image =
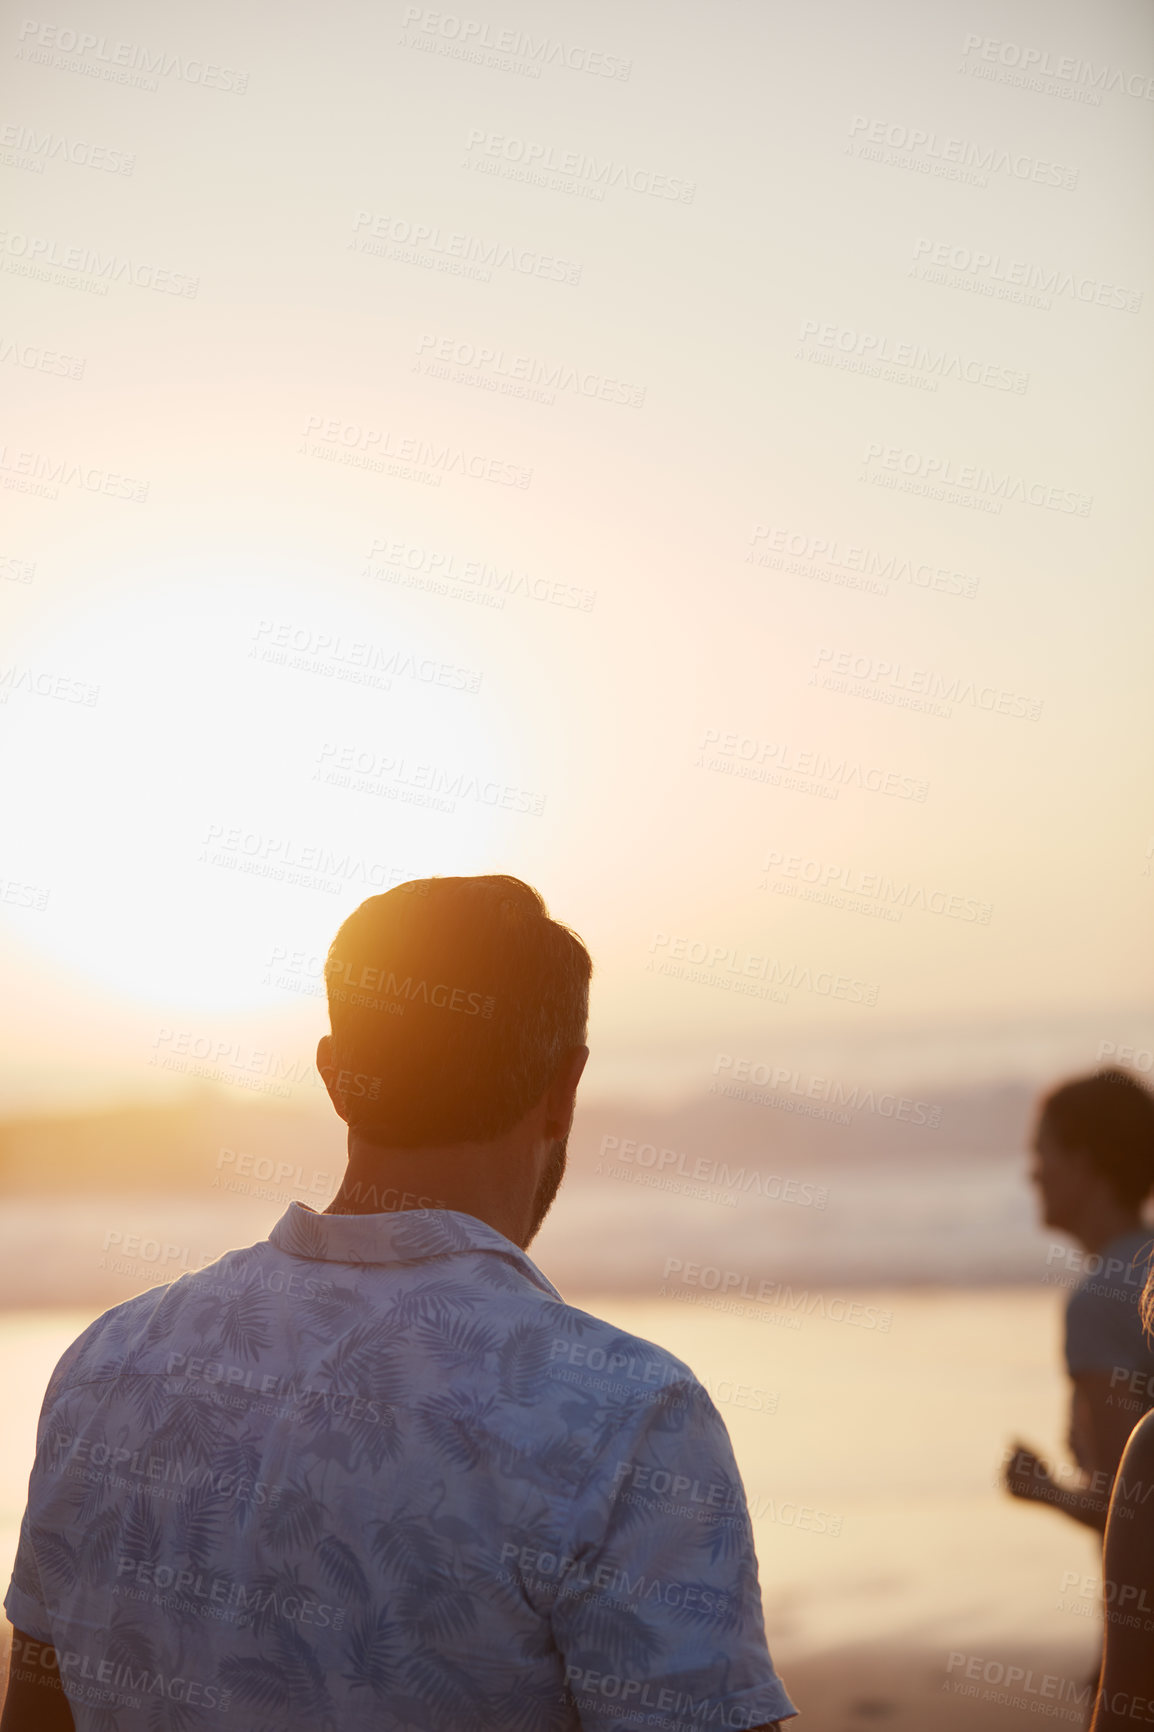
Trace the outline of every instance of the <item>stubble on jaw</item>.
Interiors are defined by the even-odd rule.
[[[558,1192],[566,1170],[567,1154],[567,1136],[554,1142],[551,1147],[548,1160],[533,1198],[530,1227],[525,1243],[526,1250],[536,1236],[547,1215]]]

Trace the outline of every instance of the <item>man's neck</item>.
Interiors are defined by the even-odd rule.
[[[350,1129],[348,1166],[337,1194],[326,1210],[326,1214],[388,1214],[417,1209],[451,1210],[478,1218],[518,1244],[525,1229],[528,1203],[512,1180],[518,1169],[517,1150],[503,1148],[503,1141],[415,1149],[387,1148],[369,1142]],[[504,1183],[495,1183],[495,1173],[501,1173]]]

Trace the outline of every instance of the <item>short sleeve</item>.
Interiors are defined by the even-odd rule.
[[[12,1625],[37,1641],[51,1644],[53,1637],[30,1532],[30,1511],[26,1510],[21,1525],[19,1540],[12,1576],[4,1604],[5,1613]]]
[[[1144,1331],[1139,1309],[1140,1288],[1089,1281],[1074,1291],[1067,1305],[1065,1341],[1066,1364],[1070,1375],[1093,1371],[1154,1371],[1154,1353]]]
[[[654,1724],[678,1732],[706,1724],[749,1728],[791,1717],[797,1713],[774,1669],[766,1642],[752,1532],[743,1489],[726,1428],[709,1397],[696,1380],[681,1380],[659,1391],[617,1428],[575,1502],[572,1537],[552,1611],[552,1630],[582,1725],[603,1732],[631,1732]]]
[[[54,1640],[33,1537],[33,1522],[38,1503],[43,1507],[44,1493],[54,1473],[50,1462],[52,1432],[62,1424],[62,1409],[67,1403],[67,1385],[83,1353],[97,1338],[100,1318],[91,1325],[65,1349],[49,1378],[38,1421],[35,1457],[29,1480],[27,1503],[21,1525],[13,1572],[4,1604],[6,1616],[13,1625],[38,1641],[50,1643]]]

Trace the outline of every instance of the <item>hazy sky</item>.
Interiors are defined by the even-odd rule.
[[[232,1086],[313,1094],[304,1077],[321,1020],[319,959],[343,916],[366,895],[412,875],[509,871],[534,883],[595,956],[592,1088],[692,1092],[722,1052],[876,1079],[972,1077],[1093,1063],[1109,1042],[1152,1058],[1148,947],[1153,897],[1149,411],[1154,18],[1145,4],[663,4],[279,7],[93,5],[4,25],[2,468],[9,509],[2,550],[0,944],[8,987],[1,1108],[131,1096],[181,1083],[200,1059]]]

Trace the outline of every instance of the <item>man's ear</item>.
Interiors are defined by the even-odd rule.
[[[317,1067],[335,1110],[340,1118],[347,1122],[345,1103],[343,1093],[338,1093],[336,1084],[338,1072],[333,1063],[331,1036],[325,1035],[319,1039],[316,1056]]]
[[[566,1135],[570,1129],[575,1105],[575,1094],[589,1055],[589,1047],[583,1046],[570,1050],[555,1074],[545,1097],[548,1131]]]

